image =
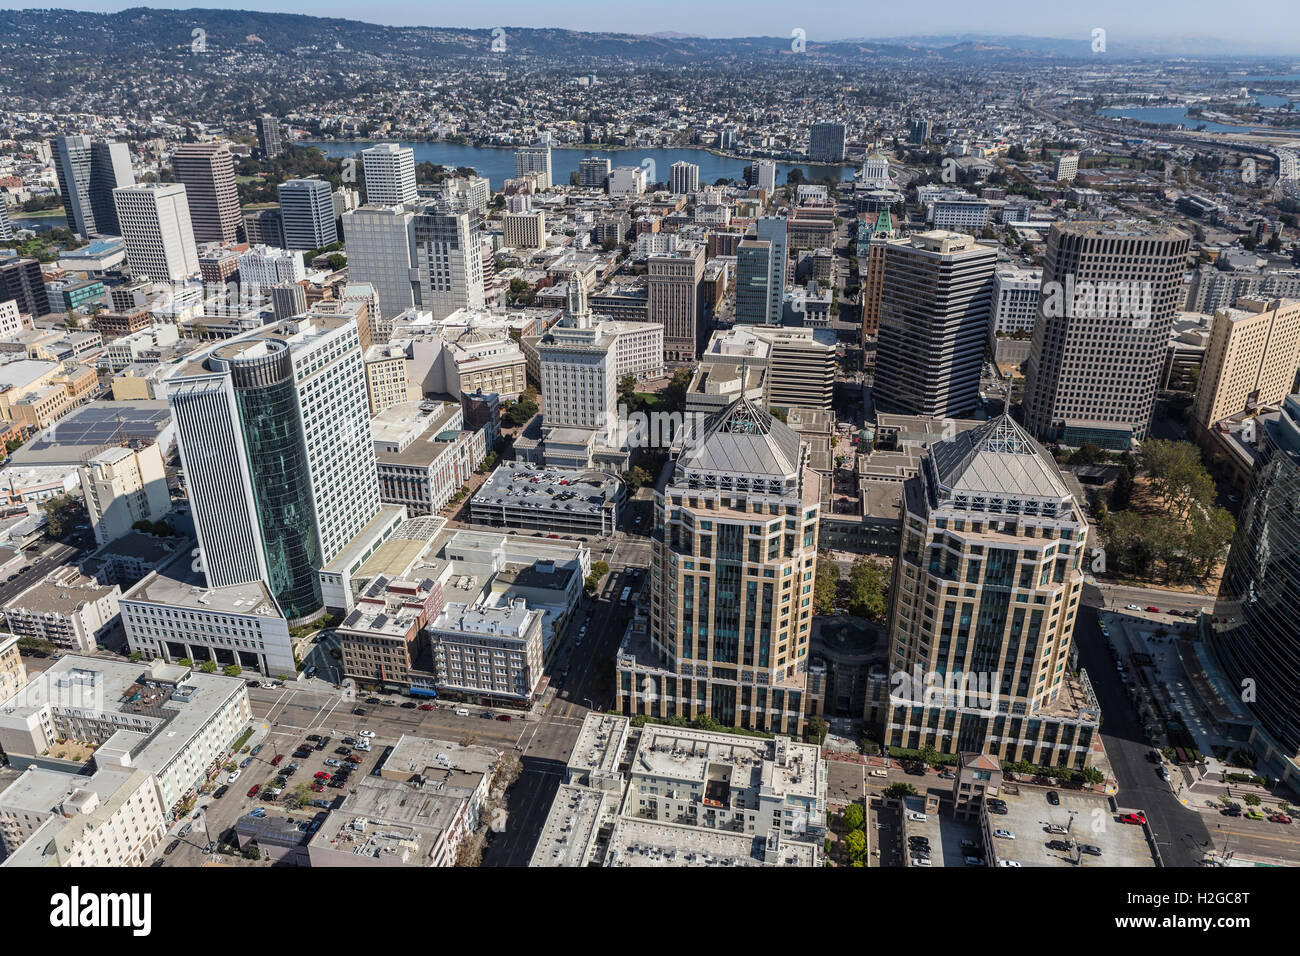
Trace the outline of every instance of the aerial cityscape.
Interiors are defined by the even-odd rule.
[[[1300,335],[1300,47],[1295,10],[1265,5],[1246,31],[1221,7],[1128,30],[1119,4],[1015,27],[1009,9],[911,20],[876,38],[840,5],[744,15],[672,3],[614,20],[507,3],[502,10],[376,9],[0,9],[0,867],[225,868],[278,873],[304,869],[695,867],[1114,869],[1228,869],[1300,866]],[[1208,928],[1251,925],[1222,906],[1203,908]]]

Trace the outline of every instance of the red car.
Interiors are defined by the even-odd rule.
[[[327,780],[330,778],[330,774],[323,771],[319,771],[314,774],[315,779],[320,780]]]
[[[1148,606],[1146,609],[1147,612],[1152,613],[1160,613],[1160,608],[1153,606]]]
[[[315,781],[310,785],[309,789],[314,792],[322,792],[324,788],[323,783],[319,781]]]
[[[258,794],[261,789],[261,784],[255,784],[248,790],[247,795],[249,798],[254,797]]]
[[[1273,822],[1284,824],[1291,824],[1292,822],[1291,818],[1281,813],[1272,814],[1268,819]]]
[[[1145,814],[1140,812],[1136,813],[1125,814],[1120,817],[1120,822],[1128,824],[1145,825],[1147,822]]]
[[[274,766],[278,765],[284,758],[284,754],[280,753],[275,755],[271,761],[271,764]]]
[[[426,704],[420,704],[418,709],[422,711],[431,711],[435,709],[433,704],[424,703]]]
[[[495,719],[499,721],[508,722],[512,721],[512,716],[508,714],[498,714]]]

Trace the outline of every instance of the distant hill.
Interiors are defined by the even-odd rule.
[[[43,50],[75,55],[120,58],[134,52],[151,54],[188,53],[198,28],[211,51],[256,50],[301,56],[304,51],[365,53],[390,59],[404,57],[453,59],[481,55],[491,50],[493,30],[431,27],[390,27],[352,20],[250,11],[206,9],[172,10],[133,8],[113,14],[62,10],[0,10],[0,48],[37,43]],[[791,55],[791,37],[708,38],[673,32],[645,35],[505,27],[507,50],[513,54],[579,62],[612,57],[698,63],[714,57],[731,59],[785,57]],[[1093,56],[1090,36],[1056,39],[962,35],[878,39],[866,38],[806,43],[806,52],[816,60],[853,62],[884,59],[942,61],[971,64],[1010,59],[1085,60]],[[1149,49],[1111,43],[1110,57],[1151,55]],[[1214,48],[1182,53],[1220,54]]]

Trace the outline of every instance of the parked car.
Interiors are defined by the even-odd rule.
[[[495,719],[499,721],[506,722],[511,722],[513,718],[510,714],[498,714]]]
[[[346,736],[341,739],[342,744],[349,745],[356,745],[356,739],[350,736]]]
[[[1137,611],[1141,610],[1140,606],[1134,604],[1130,604],[1126,606],[1127,610]]]
[[[247,767],[252,761],[252,756],[244,758],[240,763],[239,766],[242,769]]]
[[[1014,833],[1005,829],[999,828],[994,830],[994,836],[1001,839],[1015,840],[1016,838]]]
[[[363,760],[360,756],[354,753],[355,754],[349,754],[345,759],[349,762],[354,764],[358,764]]]
[[[1053,806],[1058,806],[1060,802],[1059,794],[1054,790],[1049,790],[1046,794],[1046,798],[1048,803]]]
[[[956,775],[951,771],[945,771],[939,774],[940,779],[950,780],[955,779]]]
[[[365,702],[368,704],[373,705],[381,703],[380,698],[374,696],[366,698]]]
[[[1018,868],[1021,867],[1021,863],[1019,861],[1007,860],[1002,860],[998,863],[1002,867],[1014,867]]]
[[[317,771],[314,775],[315,779],[320,780],[328,780],[330,777],[330,773],[323,771]]]
[[[341,756],[346,756],[352,752],[350,747],[344,746],[340,746],[334,750],[334,754]]]
[[[192,831],[193,827],[193,823],[186,823],[180,830],[178,835],[181,837],[185,837]]]
[[[253,756],[259,755],[262,750],[264,745],[259,743],[251,749],[250,754]]]
[[[1268,819],[1272,822],[1283,824],[1291,824],[1292,822],[1291,818],[1284,814],[1279,812],[1269,816]]]
[[[1243,814],[1242,808],[1238,806],[1230,806],[1225,808],[1220,812],[1224,815],[1232,817],[1241,817]]]
[[[367,712],[364,708],[360,707],[356,707],[353,711],[353,715],[365,716]]]
[[[271,766],[277,766],[281,763],[284,758],[284,754],[278,752],[271,760]]]
[[[1120,822],[1127,824],[1144,825],[1147,823],[1144,813],[1139,812],[1121,815]]]
[[[308,734],[305,739],[313,743],[317,742],[322,738],[316,734]]]
[[[1150,613],[1159,613],[1160,609],[1155,606],[1148,606],[1145,610]]]
[[[985,862],[983,858],[974,856],[966,856],[964,860],[965,866],[984,866]]]
[[[375,736],[375,732],[371,730],[362,730],[359,732],[361,737],[368,738],[372,738]]]
[[[913,857],[913,865],[928,867],[933,865],[928,857]]]
[[[1086,844],[1080,844],[1079,848],[1082,853],[1095,856],[1101,856],[1102,852],[1101,848],[1094,845]]]
[[[239,777],[241,773],[241,769],[237,769],[230,773],[227,778],[227,783],[230,784],[235,782]]]
[[[213,798],[218,799],[222,798],[228,792],[229,788],[225,785],[220,785],[213,793]]]
[[[247,791],[247,796],[251,798],[256,797],[261,789],[261,784],[255,784]]]
[[[404,709],[415,709],[418,705],[412,701],[405,701],[400,706]]]
[[[1047,841],[1046,845],[1049,849],[1059,851],[1066,851],[1069,849],[1069,845],[1066,841],[1060,840]]]
[[[928,820],[928,816],[924,813],[913,811],[908,811],[908,819],[917,822],[925,822]]]
[[[1245,816],[1250,819],[1257,820],[1265,820],[1266,818],[1265,814],[1257,810],[1250,810],[1245,813]]]
[[[333,767],[337,767],[341,766],[340,761],[334,758],[328,758],[323,761],[325,766]]]
[[[166,848],[164,851],[164,855],[169,855],[180,846],[181,841],[178,839],[172,841]]]
[[[422,711],[431,711],[435,709],[433,704],[426,703],[418,705],[418,709]]]
[[[1044,829],[1050,833],[1062,834],[1068,832],[1067,828],[1063,825],[1057,824],[1047,824]]]

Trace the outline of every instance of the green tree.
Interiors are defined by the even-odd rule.
[[[820,716],[814,716],[808,720],[806,727],[806,739],[819,745],[823,744],[829,729],[829,724]]]
[[[837,592],[838,583],[841,576],[841,571],[839,565],[828,557],[824,557],[817,562],[814,592],[815,613],[823,615],[828,615],[832,613]]]
[[[855,861],[860,859],[866,854],[867,850],[865,833],[860,829],[855,829],[848,833],[845,838],[845,850],[850,859]]]
[[[888,584],[884,570],[873,559],[863,556],[855,560],[850,573],[849,582],[849,610],[851,614],[879,623],[884,620],[888,607],[885,595]]]
[[[843,823],[846,829],[850,831],[859,830],[863,828],[865,821],[865,814],[861,804],[853,803],[846,808],[843,814]]]

